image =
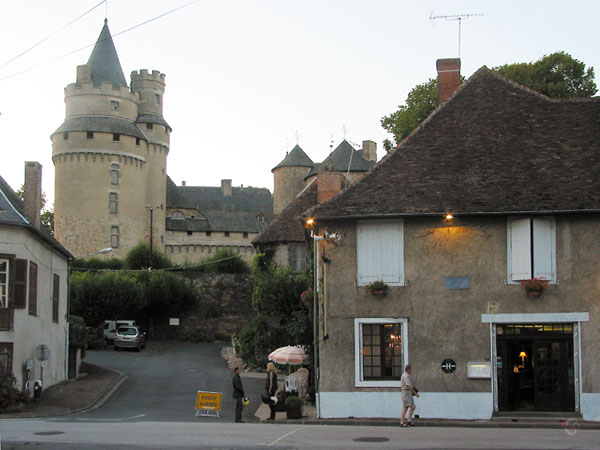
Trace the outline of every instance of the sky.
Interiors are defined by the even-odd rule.
[[[233,179],[233,185],[273,188],[272,170],[297,143],[318,163],[345,138],[359,147],[364,139],[378,143],[378,159],[384,155],[382,140],[392,137],[380,126],[380,118],[396,110],[414,86],[436,76],[436,59],[458,57],[458,21],[429,18],[433,15],[480,14],[461,21],[461,75],[468,77],[483,65],[491,67],[509,63],[535,61],[548,54],[562,50],[600,72],[597,28],[600,6],[598,1],[508,0],[499,1],[299,0],[109,0],[69,25],[74,20],[99,4],[101,0],[3,0],[0,4],[0,174],[16,191],[23,183],[25,161],[39,161],[43,167],[43,188],[51,206],[54,196],[54,172],[50,136],[65,118],[64,87],[75,82],[76,66],[87,62],[106,16],[127,81],[132,70],[158,70],[167,75],[163,115],[173,129],[167,171],[177,185],[218,186],[221,179]],[[179,7],[183,7],[118,36],[114,35]],[[42,43],[11,62],[17,56],[44,39]]]

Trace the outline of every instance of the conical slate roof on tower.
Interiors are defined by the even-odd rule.
[[[110,82],[115,86],[128,86],[109,30],[106,19],[99,37],[87,63],[90,67],[91,71],[91,77],[94,85],[99,85],[104,82]]]
[[[306,154],[299,145],[296,145],[277,166],[272,169],[273,170],[282,167],[292,166],[309,167],[313,168],[314,164],[313,161]]]

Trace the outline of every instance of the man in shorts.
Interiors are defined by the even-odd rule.
[[[419,398],[419,393],[414,388],[410,376],[412,369],[411,365],[409,364],[405,366],[405,371],[401,378],[400,389],[401,387],[401,397],[403,405],[401,416],[401,426],[406,427],[413,425],[412,417],[416,407],[413,399],[413,395]],[[407,410],[409,410],[408,419],[405,423],[405,418]]]

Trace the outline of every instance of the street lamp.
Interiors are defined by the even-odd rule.
[[[105,254],[110,252],[114,249],[111,247],[107,247],[91,253],[82,257],[73,259],[68,261],[67,274],[67,298],[66,321],[66,336],[65,343],[66,341],[65,358],[65,379],[68,379],[69,343],[69,332],[70,300],[71,294],[70,281],[72,265],[75,262],[80,261],[92,256],[99,254]]]
[[[146,205],[146,208],[148,208],[150,212],[150,227],[149,248],[149,269],[153,268],[152,267],[152,263],[153,243],[153,210],[156,208],[161,208],[162,210],[162,205],[158,205],[152,206]]]

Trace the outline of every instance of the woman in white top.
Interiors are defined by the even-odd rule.
[[[419,393],[414,388],[410,376],[412,369],[410,364],[405,366],[405,371],[401,378],[400,389],[401,387],[401,397],[403,405],[401,416],[401,426],[407,427],[413,425],[412,419],[416,406],[413,399],[413,395],[419,398]],[[405,422],[405,418],[407,410],[409,411],[407,423]]]

